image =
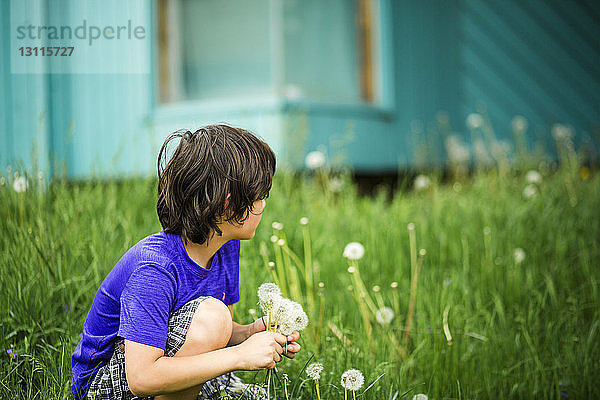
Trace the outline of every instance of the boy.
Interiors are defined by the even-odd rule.
[[[84,324],[81,339],[73,354],[73,378],[71,386],[76,399],[131,399],[135,398],[176,399],[195,399],[200,392],[206,397],[214,396],[222,384],[227,391],[241,393],[246,388],[231,371],[238,370],[255,370],[273,368],[284,352],[291,359],[300,349],[298,331],[287,337],[266,331],[262,318],[247,326],[232,322],[233,304],[239,300],[239,240],[251,239],[260,221],[275,170],[275,157],[268,145],[247,131],[224,125],[210,125],[193,132],[177,132],[168,137],[160,151],[158,161],[158,191],[157,212],[163,230],[141,240],[122,257],[100,286]],[[180,141],[172,156],[168,160],[167,147],[175,138]],[[251,398],[252,394],[246,390],[245,395]]]

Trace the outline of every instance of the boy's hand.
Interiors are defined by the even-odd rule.
[[[285,347],[283,355],[291,359],[293,359],[300,350],[301,346],[297,342],[300,336],[299,331],[295,331],[287,337],[287,350]],[[250,336],[251,336],[259,332],[262,332],[266,330],[266,317],[262,317],[254,321],[250,326]]]
[[[298,338],[299,340],[300,335],[298,331],[294,331],[292,334],[287,337],[287,348],[285,352],[284,350],[284,355],[292,360],[300,350],[301,348],[300,344],[297,343]]]
[[[278,333],[270,332],[260,332],[251,336],[244,342],[237,346],[241,363],[240,369],[249,370],[254,370],[269,369],[275,367],[276,362],[282,361],[283,346],[286,344],[286,337]]]

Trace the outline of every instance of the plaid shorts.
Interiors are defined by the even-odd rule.
[[[115,400],[152,399],[152,397],[141,398],[133,395],[129,389],[125,373],[125,344],[123,338],[117,338],[114,352],[107,364],[100,368],[89,388],[86,399],[91,400]],[[217,377],[204,383],[197,399],[218,399],[225,397],[247,400],[254,400],[264,397],[264,389],[257,385],[245,384],[231,372]],[[172,314],[169,319],[165,355],[170,357],[174,356],[184,343],[188,329],[198,305],[208,297],[200,297],[186,303]]]

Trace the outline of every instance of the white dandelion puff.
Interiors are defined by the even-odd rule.
[[[284,227],[282,223],[276,221],[272,223],[272,228],[279,231],[283,230],[283,226]]]
[[[276,243],[279,239],[276,235],[272,235],[270,238],[271,242]]]
[[[352,274],[355,272],[356,272],[356,268],[352,266],[348,267],[347,271]]]
[[[431,185],[431,181],[429,177],[425,175],[418,175],[415,179],[413,183],[414,189],[417,191],[422,191],[428,189]]]
[[[526,255],[525,251],[521,248],[516,248],[515,250],[514,248],[513,256],[516,264],[520,264],[525,260],[526,256]]]
[[[289,299],[284,298],[279,302],[278,306],[274,311],[274,320],[278,325],[278,330],[281,334],[288,335],[294,332],[303,330],[308,324],[308,317],[300,304]]]
[[[572,138],[573,136],[573,129],[569,126],[568,126],[561,124],[554,124],[551,129],[552,134],[555,140],[557,141],[568,140]]]
[[[330,179],[329,184],[329,190],[334,193],[338,193],[341,192],[344,186],[344,180],[338,177],[334,177]]]
[[[523,132],[527,130],[528,126],[528,122],[526,118],[520,115],[516,115],[512,120],[512,128],[514,132]]]
[[[478,113],[472,113],[467,116],[466,120],[466,124],[469,128],[474,130],[477,129],[481,128],[483,126],[484,120],[482,116]]]
[[[524,198],[529,199],[535,198],[538,194],[538,191],[535,185],[531,184],[530,184],[524,187],[522,194]]]
[[[306,373],[311,379],[316,380],[320,379],[320,375],[323,369],[323,364],[321,363],[311,363],[306,369]]]
[[[264,314],[267,314],[273,310],[278,307],[282,299],[281,295],[281,291],[279,287],[274,283],[266,282],[268,283],[264,283],[258,288],[259,306]]]
[[[325,163],[325,155],[323,152],[319,151],[312,151],[307,154],[305,160],[305,164],[307,168],[312,169],[317,169],[323,167]]]
[[[358,242],[351,242],[346,245],[343,252],[343,256],[351,260],[358,260],[362,258],[364,254],[364,248],[362,244]]]
[[[535,170],[531,170],[526,173],[525,178],[527,183],[532,184],[541,184],[542,180],[542,176],[541,175],[538,171]]]
[[[386,325],[390,324],[394,317],[394,311],[389,307],[383,307],[379,309],[378,309],[376,313],[376,319],[378,323],[382,325]]]
[[[302,217],[299,222],[300,222],[301,225],[307,225],[309,223],[309,219],[306,217]]]
[[[462,164],[467,162],[470,160],[471,156],[469,149],[466,145],[463,144],[459,138],[453,135],[449,135],[445,142],[446,150],[449,162],[453,164]]]
[[[379,285],[375,285],[372,287],[372,291],[376,293],[380,292],[380,288],[381,289]]]
[[[22,193],[26,191],[28,187],[28,183],[26,178],[23,176],[18,176],[14,179],[13,183],[13,187],[14,191],[18,193]]]
[[[345,388],[354,392],[358,390],[362,387],[364,383],[364,379],[363,375],[360,370],[354,369],[349,369],[342,374],[341,379],[341,383]]]
[[[396,289],[398,286],[398,282],[395,281],[390,284],[391,288]]]
[[[286,245],[285,244],[285,240],[284,239],[280,239],[277,241],[277,245],[282,246]]]
[[[412,400],[428,400],[428,399],[427,395],[421,393],[413,396]]]

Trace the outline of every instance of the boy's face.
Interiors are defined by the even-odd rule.
[[[253,203],[253,207],[247,218],[242,225],[237,225],[239,224],[229,222],[225,223],[222,229],[224,234],[226,234],[233,239],[245,240],[253,238],[255,234],[255,231],[262,217],[263,210],[266,205],[266,201],[264,200],[258,200]]]

